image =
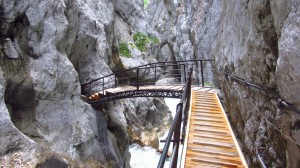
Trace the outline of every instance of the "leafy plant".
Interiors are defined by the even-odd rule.
[[[146,49],[146,45],[149,41],[148,36],[140,32],[137,32],[133,37],[133,38],[135,42],[135,44],[140,51],[145,51]]]
[[[127,58],[130,58],[131,56],[131,52],[128,47],[127,43],[121,43],[119,46],[119,53],[123,56]]]
[[[204,86],[213,87],[214,87],[214,84],[210,82],[206,81],[204,82]]]
[[[149,0],[144,0],[144,7],[145,7],[149,4]]]
[[[152,37],[150,37],[150,39],[152,43],[157,44],[160,42],[158,38],[154,36]]]
[[[138,33],[134,34],[133,39],[135,43],[135,44],[140,51],[146,51],[146,46],[148,43],[152,43],[157,44],[159,43],[159,39],[156,37],[155,36],[151,37],[147,36],[147,35],[140,32],[136,32]]]

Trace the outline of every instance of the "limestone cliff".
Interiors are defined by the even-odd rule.
[[[128,134],[128,123],[133,122],[124,116],[132,113],[131,117],[138,115],[124,110],[127,105],[132,110],[144,100],[131,106],[131,102],[124,103],[119,101],[113,102],[118,104],[117,109],[113,104],[105,110],[94,109],[80,99],[81,91],[80,83],[87,82],[91,80],[121,69],[157,61],[156,59],[148,56],[158,44],[151,43],[147,44],[145,51],[138,50],[134,44],[133,35],[140,31],[147,36],[151,34],[155,37],[155,32],[145,28],[146,22],[143,3],[137,0],[133,1],[113,0],[43,0],[39,1],[29,0],[0,0],[0,88],[0,158],[0,166],[43,167],[53,165],[80,167],[128,167],[130,156],[128,149],[130,138]],[[135,120],[137,132],[141,133],[145,130],[152,132],[154,137],[164,131],[162,124],[169,123],[171,116],[161,99],[150,99],[154,101],[147,106],[150,110],[143,108],[134,111],[145,115]],[[131,55],[125,57],[119,47],[124,42]],[[159,123],[156,118],[149,115],[156,115],[165,119],[165,123]],[[163,107],[166,113],[162,114],[159,108]]]
[[[299,51],[296,46],[298,46],[300,29],[297,20],[299,17],[299,3],[294,1],[266,1],[268,0],[256,1],[255,0],[236,3],[226,3],[222,2],[222,15],[220,29],[214,43],[212,55],[216,58],[216,63],[219,68],[226,69],[235,74],[249,81],[256,83],[279,93],[282,98],[289,103],[299,107],[300,102],[299,97],[295,96],[299,91],[299,72],[300,68],[299,63]],[[260,154],[266,164],[273,167],[299,167],[300,150],[299,149],[299,128],[298,124],[300,117],[293,112],[281,109],[276,105],[276,101],[263,93],[224,79],[224,77],[220,77],[220,84],[222,89],[225,93],[227,101],[226,105],[241,141],[244,145],[244,151],[251,165],[257,163],[256,155]],[[282,130],[281,133],[276,129]],[[235,103],[229,100],[234,100]]]
[[[268,167],[299,167],[300,150],[299,145],[299,116],[294,112],[280,108],[273,97],[228,79],[217,70],[226,70],[242,78],[278,93],[281,98],[300,109],[299,104],[299,83],[300,79],[299,74],[300,69],[299,58],[299,17],[299,1],[267,0],[226,1],[216,0],[207,1],[203,0],[189,0],[169,1],[164,2],[152,0],[155,8],[147,11],[166,11],[161,13],[161,17],[167,16],[172,19],[160,20],[155,23],[158,32],[165,27],[171,28],[167,32],[173,28],[175,33],[169,33],[172,40],[168,39],[166,43],[172,48],[173,58],[178,59],[211,58],[215,59],[216,72],[214,76],[216,84],[220,86],[224,93],[225,105],[236,133],[248,162],[251,167],[259,164],[257,156],[259,154]],[[159,14],[153,13],[153,17]]]
[[[239,1],[205,0],[152,0],[145,13],[142,1],[136,0],[55,0],[41,0],[37,2],[33,0],[0,0],[0,117],[0,148],[1,164],[19,164],[24,167],[42,167],[48,164],[57,164],[63,167],[71,166],[84,167],[126,167],[129,159],[128,148],[129,141],[138,141],[145,144],[150,143],[154,146],[158,135],[163,129],[154,113],[164,118],[164,124],[170,123],[170,115],[159,112],[158,108],[166,109],[161,99],[152,99],[128,100],[112,102],[106,110],[97,110],[80,100],[81,89],[80,84],[121,69],[152,62],[204,58],[214,58],[216,72],[207,71],[205,75],[215,77],[215,84],[220,86],[224,93],[225,106],[250,167],[258,165],[257,154],[270,167],[300,167],[299,162],[300,154],[299,143],[299,115],[278,107],[276,99],[226,78],[219,70],[224,69],[242,78],[277,92],[282,99],[300,109],[299,88],[300,61],[299,56],[299,34],[300,0],[243,0]],[[138,47],[133,39],[135,35],[151,37],[157,37],[158,43],[150,43]],[[147,107],[139,106],[147,101]],[[141,141],[145,136],[149,137],[145,141]]]

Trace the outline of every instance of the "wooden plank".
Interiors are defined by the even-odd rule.
[[[236,146],[235,140],[229,124],[226,120],[226,115],[222,108],[217,96],[215,93],[205,93],[201,92],[193,91],[192,96],[192,103],[191,110],[189,115],[190,117],[188,123],[188,134],[186,142],[187,147],[184,148],[185,157],[184,162],[184,167],[247,167],[247,165],[244,161],[243,162],[244,158],[240,156],[239,147]]]
[[[205,138],[217,139],[229,141],[231,139],[229,135],[228,136],[224,135],[226,136],[221,136],[217,134],[201,134],[193,133],[192,135],[191,133],[191,138],[195,137],[202,138],[204,137]]]
[[[189,145],[187,149],[189,150],[192,149],[196,149],[200,150],[198,149],[205,150],[212,150],[217,153],[224,153],[235,154],[239,155],[238,154],[235,148],[226,148],[214,146],[209,146],[197,144],[188,143],[188,145]]]
[[[211,154],[215,155],[219,155],[226,156],[234,157],[238,156],[238,153],[235,152],[217,151],[213,149],[207,149],[201,148],[191,147],[190,146],[189,151],[192,151],[200,153],[207,153],[213,155]]]
[[[235,167],[239,166],[237,164],[224,161],[216,159],[210,158],[186,158],[189,160],[193,162],[206,163],[214,164],[220,166]]]
[[[241,163],[240,159],[238,155],[233,156],[223,155],[217,155],[214,153],[204,153],[197,151],[188,151],[188,152],[187,156],[188,155],[194,158],[212,158],[219,161],[232,163],[237,164],[235,165],[241,164]]]

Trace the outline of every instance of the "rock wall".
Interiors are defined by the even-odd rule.
[[[176,34],[172,49],[176,59],[211,58],[215,59],[216,70],[224,69],[240,77],[274,91],[280,94],[281,98],[299,108],[300,101],[298,96],[299,88],[299,47],[297,47],[299,43],[299,1],[268,0],[226,1],[215,0],[211,1],[193,0],[181,0],[175,6],[177,13],[173,20],[175,20]],[[217,79],[215,84],[220,86],[224,93],[226,111],[228,111],[231,121],[250,167],[259,165],[257,155],[260,155],[267,166],[272,167],[299,167],[299,115],[291,111],[279,108],[274,98],[261,92],[237,83],[224,77],[219,71],[213,76]],[[208,71],[207,75],[212,76]],[[166,2],[164,6],[168,6]]]
[[[156,146],[157,135],[165,131],[158,121],[159,117],[163,118],[163,124],[170,123],[170,114],[160,113],[159,108],[167,110],[161,99],[147,99],[119,101],[114,102],[105,110],[94,109],[80,100],[81,91],[80,84],[110,73],[114,71],[152,62],[204,58],[214,58],[216,65],[205,65],[217,70],[224,69],[247,80],[279,93],[284,100],[300,109],[299,90],[299,4],[299,0],[258,0],[228,1],[214,0],[210,1],[200,0],[161,1],[152,0],[145,12],[142,1],[106,0],[61,0],[57,1],[49,0],[34,1],[0,0],[0,94],[0,141],[0,164],[15,166],[19,164],[24,167],[36,166],[41,167],[51,164],[58,164],[64,167],[70,166],[89,167],[102,165],[102,167],[128,167],[129,154],[128,149],[129,141]],[[299,167],[300,152],[299,147],[299,115],[278,107],[274,98],[228,79],[218,72],[215,72],[216,83],[224,92],[225,106],[250,167],[258,165],[258,153],[269,167]],[[143,52],[135,46],[133,37],[138,31],[146,35],[157,36],[160,42],[147,44]],[[119,45],[125,43],[131,56],[122,56]],[[213,76],[213,71],[207,71],[205,76]],[[140,105],[147,103],[147,108]]]
[[[127,128],[132,122],[139,123],[135,128],[142,132],[147,129],[154,134],[147,137],[155,136],[164,130],[161,124],[169,123],[171,117],[161,99],[155,99],[148,106],[150,110],[143,108],[138,110],[134,109],[149,100],[141,100],[137,103],[117,101],[118,109],[113,104],[105,110],[94,109],[80,99],[81,91],[80,83],[86,82],[118,70],[151,62],[156,62],[156,58],[148,57],[158,44],[147,44],[147,51],[138,51],[134,45],[128,45],[132,55],[129,59],[120,54],[119,47],[121,42],[134,43],[132,37],[135,33],[140,31],[146,34],[156,34],[150,29],[146,29],[145,14],[142,1],[104,0],[76,0],[72,1],[66,0],[42,0],[37,2],[33,0],[24,1],[12,0],[0,0],[0,94],[0,138],[1,142],[0,151],[0,166],[42,167],[56,165],[63,167],[129,167],[130,155],[128,151],[129,141],[132,140]],[[126,115],[134,112],[144,114],[139,118],[133,121],[126,119]],[[156,116],[166,119],[165,123],[158,123]],[[159,108],[162,106],[167,113],[162,114]],[[124,111],[128,105],[132,111]]]
[[[295,64],[290,64],[287,62],[299,62],[298,50],[292,46],[297,46],[297,41],[300,29],[296,28],[298,23],[289,21],[297,18],[295,16],[299,7],[299,3],[288,1],[271,1],[263,0],[261,1],[251,1],[235,3],[222,3],[223,10],[222,17],[221,29],[214,45],[215,49],[213,55],[219,68],[226,69],[235,74],[247,80],[258,84],[279,93],[282,98],[289,103],[299,107],[299,98],[291,98],[299,91],[299,85],[294,83],[298,83],[300,78],[297,75],[299,70],[299,66]],[[221,77],[220,84],[227,98],[227,107],[233,122],[236,127],[239,136],[245,147],[245,153],[250,164],[257,164],[257,160],[256,155],[259,154],[267,165],[274,167],[299,167],[299,132],[297,126],[300,117],[293,112],[278,108],[276,101],[269,96],[242,85],[239,85],[232,81],[228,81]],[[236,100],[236,104],[228,100]],[[281,134],[277,129],[282,130]]]

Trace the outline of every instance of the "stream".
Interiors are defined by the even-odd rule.
[[[156,151],[156,149],[149,147],[141,147],[137,144],[132,144],[131,146],[130,144],[129,150],[131,154],[131,157],[130,164],[132,168],[156,168],[160,158],[160,153]],[[180,100],[180,99],[169,98],[165,98],[166,105],[168,106],[172,113],[173,118],[174,117],[176,112],[176,107]],[[169,167],[169,158],[166,162],[164,167]],[[166,132],[164,136],[159,139],[164,139],[167,135],[168,132]],[[162,149],[164,144],[165,143],[160,143],[160,149]]]

